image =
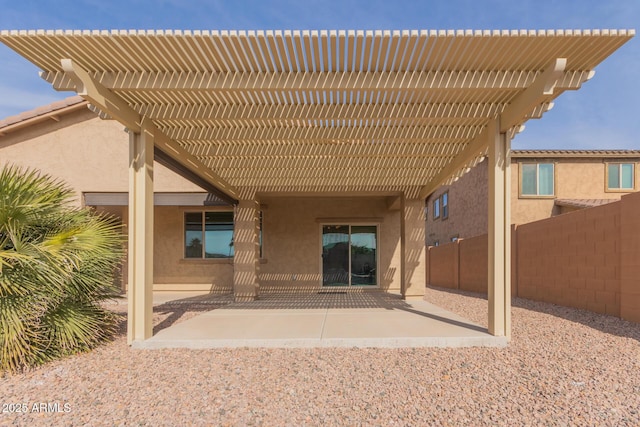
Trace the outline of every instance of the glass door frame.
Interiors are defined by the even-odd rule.
[[[376,289],[380,288],[380,276],[379,272],[380,258],[380,252],[379,248],[380,240],[380,223],[373,222],[336,221],[338,222],[323,222],[319,224],[319,262],[320,274],[319,283],[321,288],[326,289],[338,289],[353,288]],[[349,246],[348,255],[349,275],[349,284],[346,286],[333,286],[324,284],[323,249],[323,231],[325,226],[349,226]],[[376,251],[375,255],[376,269],[376,281],[375,285],[366,285],[352,284],[351,261],[351,228],[354,226],[373,226],[376,230]]]

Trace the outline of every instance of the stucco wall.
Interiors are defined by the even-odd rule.
[[[321,283],[321,218],[329,218],[348,224],[361,222],[363,218],[380,219],[378,233],[378,272],[380,288],[398,292],[401,286],[400,267],[400,210],[389,210],[386,197],[324,197],[270,197],[260,200],[263,205],[263,258],[260,265],[260,286],[267,291],[281,289],[286,291],[307,287],[318,288]],[[100,120],[90,111],[81,110],[61,117],[59,121],[46,121],[0,137],[0,164],[9,163],[36,169],[65,181],[75,190],[80,204],[82,192],[128,192],[128,135],[117,122]],[[186,260],[183,255],[184,211],[202,209],[175,206],[156,206],[154,218],[154,290],[231,290],[233,283],[233,260]],[[203,191],[155,162],[154,167],[155,191]],[[119,216],[126,235],[127,207],[102,207],[98,209]],[[126,286],[126,263],[123,267],[122,284]]]
[[[0,137],[0,166],[8,163],[39,170],[64,181],[77,193],[77,204],[81,204],[81,192],[128,192],[128,173],[129,137],[120,123],[102,120],[86,109],[59,117],[60,121],[49,120]],[[154,179],[155,191],[202,191],[202,189],[155,162],[154,163]]]
[[[263,254],[259,271],[260,292],[287,292],[305,290],[309,291],[318,289],[321,285],[321,228],[323,219],[349,224],[359,224],[364,219],[370,218],[383,219],[378,224],[378,271],[380,288],[397,293],[400,289],[400,212],[388,210],[385,198],[300,198],[276,197],[262,199],[263,215]],[[230,292],[233,286],[233,259],[214,259],[192,260],[184,259],[184,226],[183,222],[184,212],[202,209],[196,208],[156,206],[154,218],[154,290],[204,290],[216,292]],[[123,208],[123,221],[126,229],[126,208]]]
[[[511,164],[512,174],[512,203],[511,220],[512,224],[523,224],[543,219],[566,212],[555,206],[554,198],[563,199],[617,199],[630,192],[610,191],[606,190],[607,179],[606,174],[606,164],[610,160],[594,159],[561,159],[539,160],[555,164],[555,196],[551,198],[537,198],[521,197],[519,193],[520,168],[522,163],[529,163],[536,162],[536,159],[515,159]],[[640,174],[637,170],[640,164],[636,163],[635,188],[640,188]],[[624,162],[634,162],[631,160],[620,160]]]
[[[378,230],[378,271],[380,287],[386,290],[400,291],[400,212],[388,210],[385,198],[329,197],[312,198],[308,197],[265,197],[260,200],[263,207],[263,261],[260,266],[260,291],[288,291],[296,289],[318,288],[321,284],[321,226],[323,221],[346,224],[357,224],[365,218],[382,218]]]
[[[192,212],[204,209],[199,207],[156,206],[154,210],[154,291],[206,291],[219,293],[231,292],[233,284],[233,259],[184,259],[184,211]],[[122,207],[122,214],[123,230],[126,237],[127,225],[127,207]],[[126,264],[122,267],[123,273],[122,281],[126,289],[127,278],[126,274],[127,270]]]
[[[452,185],[448,186],[443,186],[427,198],[426,241],[428,246],[433,246],[437,242],[441,245],[450,242],[454,237],[465,238],[475,236],[486,232],[488,226],[487,215],[488,211],[487,162],[483,161],[473,168]],[[448,190],[449,215],[448,219],[433,219],[433,201]]]
[[[571,208],[560,208],[555,205],[555,199],[617,199],[630,192],[606,191],[606,162],[635,162],[635,190],[640,189],[640,163],[633,159],[572,158],[536,159],[519,158],[513,157],[511,167],[511,224],[524,224],[576,210]],[[453,184],[449,186],[443,186],[427,198],[426,243],[430,246],[449,243],[454,237],[469,238],[486,233],[488,225],[488,187],[487,162],[483,161]],[[538,161],[555,163],[555,195],[549,198],[527,197],[520,197],[520,167],[522,163],[534,163]],[[433,201],[447,191],[449,192],[449,218],[433,220]]]

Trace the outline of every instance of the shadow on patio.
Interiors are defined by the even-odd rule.
[[[399,295],[378,291],[349,291],[334,290],[310,293],[263,293],[256,302],[234,302],[231,294],[207,294],[182,298],[175,294],[155,295],[154,315],[166,316],[154,327],[154,336],[146,341],[133,343],[136,348],[167,348],[276,347],[443,347],[505,346],[506,338],[489,336],[486,329],[426,301],[404,301]]]

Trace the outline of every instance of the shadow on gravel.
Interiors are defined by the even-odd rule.
[[[613,335],[633,339],[640,342],[640,324],[621,319],[617,317],[597,313],[581,309],[557,305],[556,304],[520,298],[512,298],[512,307],[515,307],[547,314],[587,326],[605,333]],[[472,298],[487,300],[487,295],[485,294],[471,292],[454,289],[429,286],[429,288],[438,291],[461,295]]]

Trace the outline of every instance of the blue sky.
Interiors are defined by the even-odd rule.
[[[254,1],[232,0],[75,0],[0,0],[0,29],[185,29],[250,30],[265,29],[296,30],[443,29],[636,29],[640,24],[640,0],[370,0],[319,1],[315,0],[268,0]],[[555,102],[555,107],[540,120],[529,121],[524,132],[514,139],[513,148],[543,149],[550,148],[573,149],[640,149],[640,119],[638,75],[640,71],[640,34],[596,68],[596,76],[577,92],[566,92]],[[0,119],[72,95],[64,92],[56,92],[38,76],[37,68],[0,43]]]

